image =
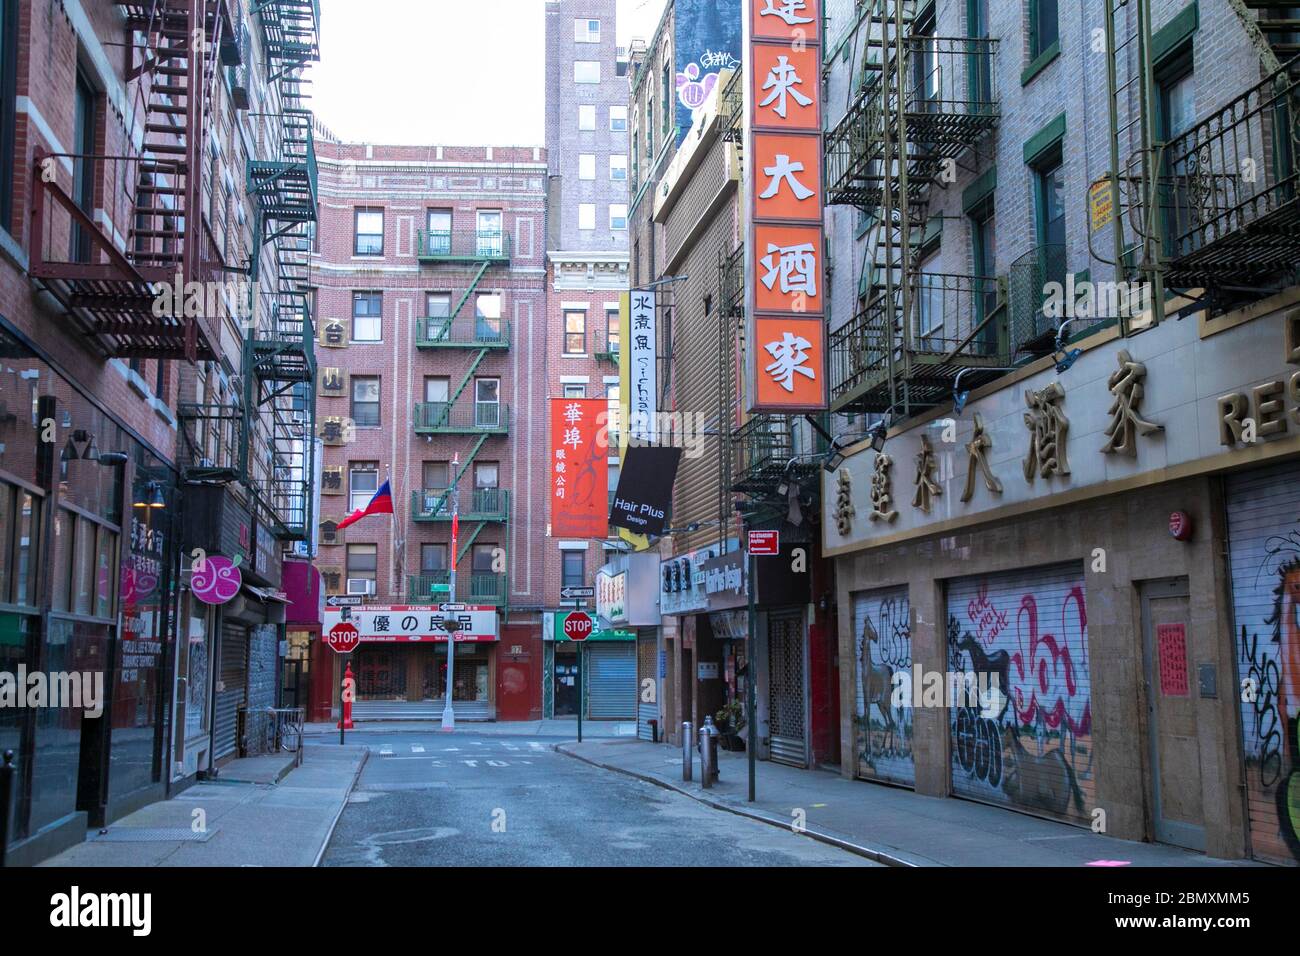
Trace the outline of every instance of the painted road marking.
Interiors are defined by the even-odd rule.
[[[411,745],[411,749],[413,753],[424,753],[425,749],[422,745],[416,744]]]
[[[472,768],[477,768],[477,760],[466,759],[461,761]]]
[[[382,755],[392,755],[393,753],[392,744],[385,744],[381,746],[379,752]]]
[[[487,760],[486,762],[488,766],[499,767],[505,767],[509,764],[505,761],[493,760]]]
[[[529,745],[530,749],[537,750],[542,750],[543,748],[541,744],[535,741],[530,741]]]

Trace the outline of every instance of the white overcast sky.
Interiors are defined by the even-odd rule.
[[[544,0],[471,0],[465,4],[448,0],[321,0],[321,62],[312,67],[313,105],[320,120],[343,140],[376,143],[447,145],[544,145]],[[618,0],[618,45],[626,46],[632,37],[650,40],[666,0]]]

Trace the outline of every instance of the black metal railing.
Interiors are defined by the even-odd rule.
[[[473,315],[459,315],[454,317],[448,316],[425,316],[416,318],[416,347],[466,346],[503,348],[509,346],[510,326],[509,320]]]
[[[463,235],[444,230],[416,230],[416,257],[420,259],[448,259],[508,261],[511,257],[511,243],[509,235],[500,230],[480,231]]]
[[[462,494],[459,510],[460,516],[466,520],[488,520],[501,521],[507,519],[509,508],[509,491],[501,488],[472,488]],[[412,515],[415,520],[452,520],[449,488],[429,488],[412,492]]]
[[[415,432],[464,432],[483,431],[504,433],[508,429],[509,407],[506,403],[461,401],[452,404],[447,402],[428,402],[416,404],[413,409],[413,423]]]
[[[1067,246],[1053,244],[1035,247],[1012,263],[1008,275],[1009,329],[1012,350],[1022,354],[1046,351],[1054,344],[1055,335],[1064,317],[1064,310],[1049,306],[1057,289],[1064,291],[1067,278]]]

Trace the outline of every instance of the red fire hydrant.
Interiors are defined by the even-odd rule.
[[[346,667],[343,679],[342,706],[342,718],[339,724],[339,729],[354,729],[352,718],[352,707],[354,695],[355,681],[349,661]]]

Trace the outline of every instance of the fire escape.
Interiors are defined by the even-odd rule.
[[[143,130],[143,141],[119,156],[88,152],[66,155],[37,154],[33,173],[30,275],[37,287],[49,293],[77,329],[107,357],[199,360],[216,358],[220,315],[210,314],[197,297],[172,296],[172,308],[155,308],[161,284],[181,293],[187,283],[224,282],[227,265],[199,213],[206,115],[223,65],[237,64],[240,54],[235,31],[237,16],[228,0],[145,0],[117,5],[125,11],[129,57],[127,130]]]
[[[319,58],[319,12],[317,0],[262,0],[251,11],[260,26],[270,91],[266,107],[275,120],[267,158],[250,158],[247,168],[247,191],[255,212],[250,277],[259,299],[254,319],[248,323],[243,357],[245,477],[261,504],[276,536],[282,540],[310,540],[313,519],[312,498],[315,464],[315,388],[314,319],[311,313],[310,280],[311,229],[317,218],[317,168],[313,139],[313,117],[304,70]],[[273,273],[270,282],[260,280],[266,267]]]
[[[924,5],[913,0],[871,0],[860,16],[866,40],[860,80],[845,117],[826,137],[825,164],[828,203],[858,206],[867,224],[868,251],[857,313],[830,335],[830,385],[833,412],[889,413],[903,418],[950,398],[959,375],[963,384],[972,388],[997,376],[1011,358],[997,277],[938,273],[922,268],[922,253],[928,241],[929,197],[941,174],[988,137],[998,123],[999,109],[993,82],[997,41],[986,37],[944,37],[936,35],[932,19],[917,19]]]

